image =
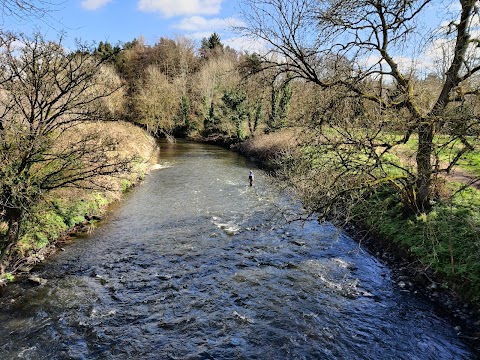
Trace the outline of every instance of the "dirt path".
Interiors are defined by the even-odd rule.
[[[442,173],[444,174],[439,175],[447,180],[447,181],[456,182],[471,186],[479,190],[480,190],[480,176],[477,176],[468,171],[457,166],[448,174]],[[407,164],[413,167],[415,166],[415,160],[412,154],[410,154],[406,151],[401,151],[401,150],[394,153],[399,158],[402,163]],[[440,165],[443,169],[447,167],[446,163],[441,162]]]
[[[469,172],[465,170],[460,168],[456,168],[449,174],[444,177],[449,181],[459,182],[473,187],[480,190],[480,177],[476,176]]]

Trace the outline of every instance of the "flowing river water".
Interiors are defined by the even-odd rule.
[[[36,286],[19,283],[8,287],[0,299],[0,359],[409,359],[473,359],[475,354],[456,337],[454,325],[437,315],[429,304],[407,292],[403,292],[392,283],[388,269],[337,228],[313,220],[288,222],[301,212],[300,207],[277,189],[257,170],[254,187],[248,187],[248,161],[236,154],[218,147],[187,142],[161,145],[161,168],[151,173],[142,185],[131,192],[89,236],[73,243],[36,270],[35,274],[49,281],[44,285]]]

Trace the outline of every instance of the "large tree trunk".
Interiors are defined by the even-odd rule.
[[[22,213],[21,209],[14,208],[12,209],[6,209],[6,217],[8,224],[8,228],[6,236],[0,244],[0,274],[4,273],[8,267],[13,251],[18,243],[21,223]]]
[[[433,150],[433,124],[424,121],[418,126],[418,147],[416,156],[417,166],[417,186],[418,188],[416,205],[417,207],[416,212],[427,212],[430,206],[430,202],[432,179],[432,169],[431,158]]]

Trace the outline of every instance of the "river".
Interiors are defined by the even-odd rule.
[[[149,174],[143,184],[132,191],[91,234],[75,242],[33,272],[49,281],[44,285],[14,284],[6,289],[0,299],[0,359],[409,359],[472,359],[475,355],[456,336],[453,324],[437,315],[429,303],[393,285],[388,269],[341,231],[329,224],[320,224],[314,219],[290,222],[301,214],[301,207],[283,194],[260,170],[255,170],[255,186],[248,187],[248,171],[253,165],[237,154],[215,146],[183,142],[175,144],[161,143],[160,169]]]

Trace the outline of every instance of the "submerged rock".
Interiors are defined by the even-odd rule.
[[[293,244],[301,247],[306,246],[306,242],[298,240],[292,240],[291,243]]]

